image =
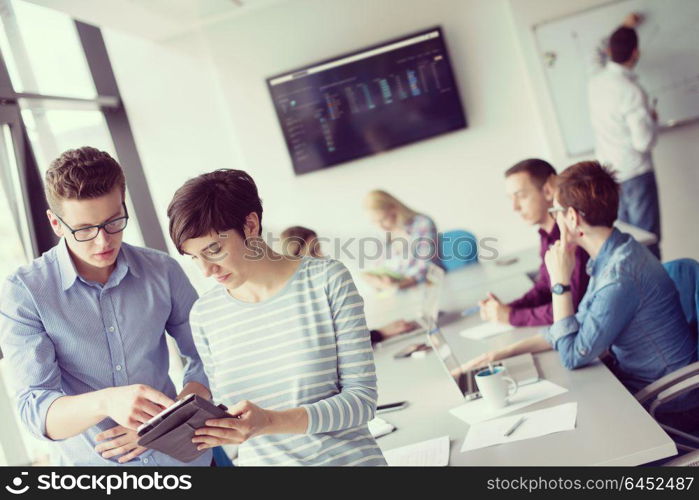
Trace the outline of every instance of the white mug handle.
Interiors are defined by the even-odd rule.
[[[516,381],[510,377],[503,377],[503,380],[507,381],[510,385],[508,392],[508,398],[512,396],[516,393],[518,389],[518,385]]]

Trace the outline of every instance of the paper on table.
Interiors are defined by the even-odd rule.
[[[442,437],[421,442],[384,452],[382,452],[389,466],[448,466],[450,448],[449,443],[449,436],[442,436]]]
[[[375,439],[392,432],[397,429],[394,425],[379,417],[375,417],[375,418],[368,422],[368,427],[371,434]]]
[[[471,426],[461,448],[461,452],[469,451],[500,444],[528,439],[545,435],[574,429],[576,425],[577,409],[577,402],[572,402],[548,408],[479,423]],[[526,418],[515,431],[508,436],[504,436],[507,430],[521,417]]]
[[[513,330],[515,328],[510,325],[497,323],[485,322],[479,325],[465,329],[460,332],[460,336],[474,340],[480,340],[502,333]]]
[[[535,403],[539,402],[569,391],[567,389],[547,380],[541,380],[536,383],[519,387],[517,393],[510,398],[510,403],[503,408],[495,410],[491,409],[487,402],[482,398],[468,402],[450,410],[450,413],[471,425],[480,422],[502,416]]]

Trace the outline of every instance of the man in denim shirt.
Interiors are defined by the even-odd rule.
[[[615,360],[614,368],[621,381],[632,391],[637,391],[659,378],[696,360],[696,342],[684,317],[675,285],[663,267],[645,247],[617,229],[612,229],[595,259],[590,261],[587,268],[591,278],[590,285],[577,314],[560,319],[548,329],[545,338],[559,353],[563,364],[571,369],[586,365],[609,349]]]
[[[618,185],[609,171],[595,162],[583,162],[570,167],[559,176],[553,209],[561,232],[561,239],[550,248],[545,258],[552,282],[554,323],[544,335],[536,336],[504,349],[482,356],[488,361],[524,352],[538,352],[553,348],[559,352],[562,363],[571,370],[589,364],[608,350],[613,358],[612,369],[628,389],[634,392],[662,377],[697,360],[696,341],[684,316],[676,287],[660,262],[642,245],[613,227],[618,207]],[[570,276],[575,263],[574,250],[579,244],[592,256],[587,267],[591,279],[576,315],[570,292]],[[699,406],[697,395],[692,393],[665,406],[664,411],[677,412]]]

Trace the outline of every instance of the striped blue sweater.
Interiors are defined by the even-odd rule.
[[[307,410],[309,423],[306,434],[264,435],[250,439],[239,447],[238,465],[385,465],[385,461],[366,424],[373,418],[377,399],[375,369],[369,335],[365,322],[363,302],[346,267],[336,260],[305,258],[285,287],[271,298],[258,303],[244,303],[229,296],[224,287],[218,286],[204,295],[195,303],[190,317],[195,343],[202,359],[216,402],[231,406],[241,400],[248,400],[266,409],[282,410],[301,406]]]

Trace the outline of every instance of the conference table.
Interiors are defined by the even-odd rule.
[[[408,401],[406,409],[381,415],[383,419],[395,425],[397,430],[376,440],[384,451],[447,435],[450,439],[450,465],[556,466],[597,465],[639,465],[677,455],[675,444],[609,370],[599,361],[580,369],[568,370],[562,366],[554,350],[533,355],[540,377],[568,389],[565,393],[515,411],[512,415],[573,402],[578,402],[576,429],[461,453],[460,448],[470,426],[448,411],[465,403],[463,396],[433,351],[420,358],[393,359],[393,354],[411,344],[426,341],[426,333],[405,335],[380,343],[375,350],[379,404]],[[440,327],[460,363],[489,351],[541,332],[541,327],[519,328],[481,340],[471,340],[460,336],[459,332],[480,322],[478,314],[461,318],[460,311],[474,305],[490,290],[504,301],[514,300],[532,286],[527,275],[540,264],[536,249],[529,249],[501,258],[505,261],[518,259],[509,265],[488,262],[473,264],[447,274],[442,287],[440,299]],[[368,325],[374,328],[400,318],[412,319],[419,316],[427,284],[387,296],[375,294],[364,297]]]

